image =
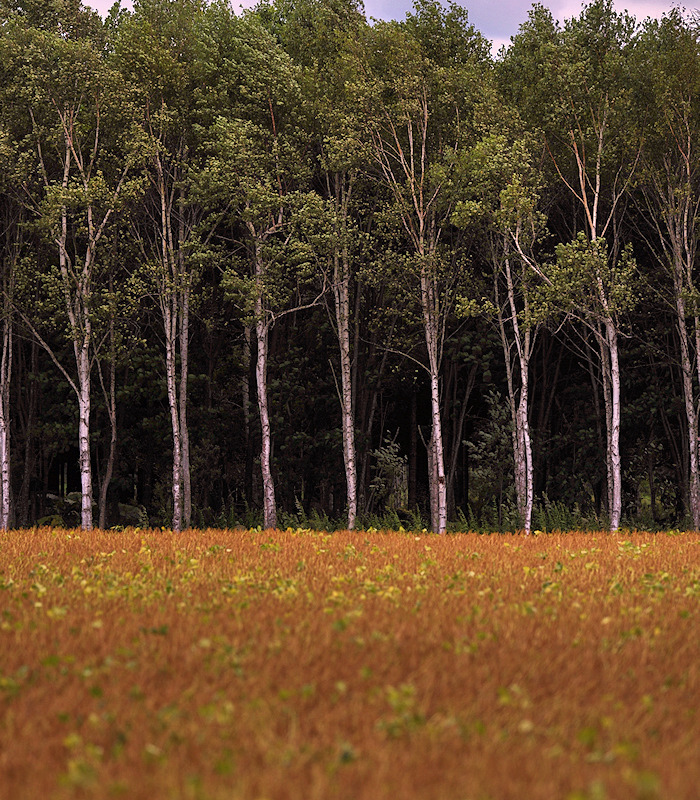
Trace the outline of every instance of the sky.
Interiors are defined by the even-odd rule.
[[[469,20],[484,36],[493,42],[493,53],[497,52],[501,45],[509,43],[510,37],[516,34],[520,25],[526,20],[528,12],[532,5],[532,0],[463,0],[462,4],[467,8]],[[658,17],[680,3],[676,2],[659,2],[655,0],[615,0],[615,6],[618,11],[627,10],[640,21],[648,17]],[[387,20],[404,18],[406,12],[412,8],[412,0],[364,0],[367,17]],[[542,4],[550,9],[554,17],[560,21],[579,15],[582,5],[581,0],[546,0]],[[104,16],[114,0],[85,0],[86,4],[90,5]],[[255,0],[231,0],[234,7],[254,5]],[[693,0],[688,0],[684,7],[694,11]],[[122,6],[130,7],[130,0],[122,0]]]

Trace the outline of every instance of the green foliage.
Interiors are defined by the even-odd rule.
[[[372,501],[381,503],[388,512],[407,507],[406,467],[407,459],[401,453],[399,443],[387,436],[380,447],[372,451],[371,455],[374,460],[374,476],[370,484],[370,488],[372,495]]]
[[[635,306],[638,281],[637,263],[632,253],[632,244],[626,245],[616,261],[611,255],[605,239],[601,237],[592,241],[581,231],[573,242],[557,244],[556,251],[557,262],[545,266],[548,282],[540,285],[535,292],[531,314],[533,321],[538,321],[553,313],[576,314],[591,320],[615,317],[629,312]]]

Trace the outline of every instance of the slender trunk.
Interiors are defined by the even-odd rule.
[[[431,523],[431,529],[436,532],[439,522],[438,493],[434,490],[437,484],[438,476],[435,445],[432,435],[427,444],[427,451],[429,478]]]
[[[0,492],[1,496],[0,507],[0,529],[9,530],[11,518],[10,469],[11,465],[10,454],[10,384],[12,363],[13,335],[13,326],[9,308],[7,308],[3,326],[2,355],[0,359]]]
[[[613,425],[610,356],[608,344],[604,334],[599,328],[597,332],[601,370],[601,379],[603,392],[605,427],[605,448],[607,501],[606,506],[609,517],[612,521],[614,503],[613,496],[613,483],[614,485],[611,438]]]
[[[427,351],[428,355],[431,397],[431,419],[432,423],[431,440],[431,449],[434,466],[430,474],[430,484],[432,517],[431,522],[432,530],[440,535],[446,531],[447,521],[447,500],[439,387],[438,324],[434,306],[434,288],[424,266],[421,272],[421,294]]]
[[[591,385],[596,426],[596,433],[599,452],[607,451],[607,442],[605,439],[603,431],[603,423],[599,392],[602,381],[596,374],[594,352],[587,335],[584,333],[583,337],[586,355],[586,359]],[[602,489],[596,493],[596,513],[601,513],[602,497]],[[606,488],[610,482],[606,479]],[[596,481],[596,485],[600,486],[600,481]],[[599,361],[600,366],[602,371],[602,361]],[[605,508],[609,511],[609,503]]]
[[[340,353],[341,387],[340,386],[344,461],[347,487],[347,496],[348,530],[354,530],[357,512],[357,473],[355,443],[350,347],[349,306],[349,283],[347,255],[342,253],[342,266],[336,253],[335,260],[335,307]]]
[[[182,191],[177,195],[177,183],[180,177],[177,170],[167,174],[161,157],[158,153],[153,161],[156,172],[158,197],[160,208],[160,276],[159,299],[164,326],[166,359],[166,387],[170,412],[173,441],[172,489],[173,505],[172,529],[178,533],[190,524],[191,507],[190,490],[189,449],[186,415],[189,323],[189,294],[183,248],[185,238],[184,199]],[[173,207],[176,202],[178,210],[178,228],[174,229]],[[178,380],[177,363],[178,346],[180,355],[180,372]]]
[[[610,409],[608,417],[610,421],[610,428],[608,436],[609,448],[609,460],[611,467],[611,498],[610,521],[611,531],[618,531],[621,522],[622,494],[620,444],[620,375],[617,328],[613,318],[607,318],[605,322],[606,340],[610,361]]]
[[[256,302],[257,319],[256,324],[257,352],[256,367],[256,381],[261,429],[261,467],[263,490],[264,525],[266,529],[277,527],[277,517],[274,484],[271,468],[271,430],[268,407],[267,384],[267,372],[269,327],[262,315],[262,302],[259,298]]]
[[[341,407],[341,423],[343,442],[343,452],[346,481],[347,528],[351,531],[355,526],[357,511],[357,471],[354,414],[354,399],[350,342],[350,276],[351,272],[348,230],[349,205],[352,192],[353,178],[347,174],[335,173],[332,177],[327,174],[327,189],[334,202],[337,222],[336,239],[333,257],[335,314],[339,346],[341,381],[339,396]]]
[[[689,509],[695,530],[700,530],[700,476],[698,472],[698,415],[696,410],[693,387],[692,370],[688,332],[686,325],[686,317],[685,300],[677,282],[673,281],[676,285],[676,325],[679,337],[684,401],[687,424],[687,430],[689,457]]]
[[[91,293],[91,273],[94,257],[94,241],[89,242],[82,268],[79,272],[75,270],[68,253],[68,208],[64,205],[61,211],[61,224],[56,241],[58,247],[59,263],[65,307],[70,327],[77,374],[77,383],[71,383],[78,400],[79,419],[78,434],[79,468],[81,480],[81,525],[84,530],[92,530],[92,485],[90,439],[90,418],[91,388],[90,373],[91,321],[88,306]],[[62,189],[66,191],[69,184],[72,151],[70,143],[66,139]],[[88,205],[87,214],[89,220],[92,214],[92,207]]]
[[[166,385],[171,418],[171,424],[173,439],[172,493],[173,497],[173,509],[172,530],[179,533],[182,529],[183,511],[182,482],[182,445],[177,397],[175,338],[173,299],[166,299],[163,305],[165,326],[166,368]]]
[[[534,477],[532,447],[529,420],[529,384],[526,366],[523,378],[523,382],[521,386],[521,396],[519,406],[519,425],[524,455],[524,466],[526,477],[526,487],[524,500],[523,523],[525,532],[530,533],[532,525],[532,517],[534,498]]]
[[[262,281],[265,273],[265,267],[256,241],[255,264],[256,279],[258,283],[255,305],[257,350],[256,359],[256,383],[261,430],[261,470],[263,489],[264,528],[268,529],[277,527],[277,515],[274,484],[271,467],[271,429],[268,406],[267,381],[269,334],[270,323],[265,316]]]
[[[92,485],[90,439],[90,412],[91,408],[90,375],[90,363],[88,347],[86,343],[80,349],[78,361],[79,399],[79,461],[81,481],[81,527],[87,531],[92,530],[93,525],[92,514]]]
[[[497,262],[494,282],[495,286],[495,294],[499,311],[499,327],[504,355],[509,398],[513,428],[512,433],[517,506],[520,522],[526,534],[530,534],[534,493],[534,478],[532,449],[529,420],[529,368],[534,336],[530,330],[521,328],[516,303],[516,293],[511,266],[511,262],[506,245],[503,261],[503,268],[506,284],[508,316],[504,317],[504,312],[499,295],[499,281],[501,265]],[[517,354],[519,386],[517,388],[511,356],[511,350],[514,346]],[[511,335],[510,339],[505,323],[510,322]],[[526,298],[524,298],[526,313],[528,308]]]

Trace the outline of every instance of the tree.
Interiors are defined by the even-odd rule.
[[[700,529],[700,469],[698,447],[698,401],[700,386],[700,319],[699,294],[695,276],[700,218],[700,160],[696,143],[700,134],[700,46],[695,32],[676,8],[660,20],[647,20],[635,48],[635,66],[638,91],[637,106],[645,111],[637,121],[645,140],[635,195],[641,210],[641,231],[660,264],[665,267],[671,286],[663,286],[662,291],[672,309],[678,338],[684,407],[687,425],[688,508],[695,530]]]
[[[269,529],[277,526],[277,508],[272,462],[272,432],[268,394],[269,336],[279,317],[316,303],[318,298],[303,300],[302,289],[316,271],[318,251],[309,244],[315,220],[324,216],[317,193],[304,191],[309,175],[295,118],[300,98],[297,68],[252,13],[241,18],[218,19],[225,31],[222,85],[228,93],[220,100],[220,113],[208,129],[210,155],[199,179],[199,196],[206,199],[212,216],[220,221],[220,237],[229,263],[225,278],[230,295],[238,296],[255,329],[256,351],[255,375],[261,432],[260,458],[263,492],[264,526]],[[243,253],[234,249],[242,244]]]
[[[568,246],[559,249],[562,271],[551,271],[552,291],[585,326],[597,344],[606,417],[606,458],[608,477],[608,506],[611,530],[619,528],[622,504],[622,479],[620,449],[620,427],[621,387],[619,357],[620,314],[633,298],[633,264],[628,251],[623,252],[621,220],[628,191],[639,159],[640,145],[629,125],[631,93],[629,62],[635,23],[630,15],[615,13],[611,0],[597,0],[584,8],[580,16],[567,21],[562,31],[556,27],[549,12],[537,4],[506,55],[501,73],[501,85],[506,87],[529,120],[541,127],[556,175],[578,212],[582,230]],[[575,265],[587,283],[575,282],[581,291],[574,297],[565,282]]]
[[[26,28],[20,18],[13,18],[4,31],[4,62],[11,100],[27,110],[24,158],[31,159],[39,179],[36,185],[25,182],[24,197],[37,228],[55,249],[58,265],[51,268],[45,282],[52,295],[46,299],[51,304],[60,299],[76,370],[72,376],[26,311],[22,316],[63,374],[77,397],[79,413],[78,439],[82,496],[81,523],[86,531],[92,528],[92,474],[90,441],[91,373],[96,350],[94,288],[100,268],[99,248],[108,233],[110,223],[133,188],[128,177],[137,157],[128,88],[106,61],[101,50],[98,19],[78,7],[74,14],[92,20],[91,37],[71,39],[60,32]]]
[[[355,0],[338,0],[322,2],[311,0],[309,2],[279,3],[276,8],[283,24],[278,24],[283,47],[302,68],[300,79],[309,113],[310,134],[314,146],[322,194],[332,209],[332,244],[330,250],[335,328],[338,340],[340,383],[338,390],[340,403],[347,504],[347,528],[354,529],[358,508],[358,483],[354,412],[356,388],[353,383],[351,333],[351,288],[356,275],[354,260],[358,235],[354,196],[368,150],[363,120],[357,104],[354,88],[359,79],[356,51],[367,31],[366,19]]]
[[[191,254],[202,212],[189,197],[198,147],[194,130],[198,119],[197,104],[207,110],[206,89],[202,91],[198,73],[211,67],[200,47],[205,9],[200,0],[176,0],[164,4],[155,0],[143,0],[136,4],[135,12],[119,24],[115,45],[116,58],[123,73],[140,87],[142,129],[149,151],[147,175],[148,185],[141,216],[136,223],[135,233],[144,263],[148,265],[146,280],[155,284],[155,294],[163,325],[166,385],[172,433],[173,450],[172,467],[173,528],[176,532],[189,527],[191,520],[191,487],[189,430],[187,419],[191,298],[197,269]]]
[[[534,138],[517,132],[512,120],[517,118],[517,111],[510,109],[511,130],[499,131],[496,126],[466,154],[463,168],[470,176],[470,197],[457,203],[454,221],[464,226],[476,221],[479,225],[490,263],[493,288],[492,299],[483,304],[466,296],[460,303],[463,315],[486,310],[495,316],[505,361],[507,389],[512,426],[512,444],[516,497],[520,523],[526,533],[530,533],[534,499],[534,467],[530,426],[530,364],[540,322],[533,321],[531,288],[541,280],[542,268],[537,259],[536,251],[545,220],[538,208],[541,177],[533,159]]]
[[[430,385],[432,428],[428,451],[432,530],[443,534],[447,523],[447,494],[441,413],[440,371],[447,321],[454,304],[458,273],[443,242],[450,224],[454,203],[457,154],[472,134],[473,117],[486,50],[483,38],[467,23],[466,11],[452,4],[446,11],[436,3],[416,3],[414,15],[409,14],[404,24],[376,24],[368,51],[367,81],[369,89],[367,98],[369,123],[378,178],[390,193],[412,257],[405,263],[415,279],[422,320]]]
[[[0,179],[0,225],[3,232],[0,254],[0,282],[2,293],[0,304],[2,311],[2,329],[0,341],[0,529],[5,530],[9,529],[12,516],[11,475],[11,416],[10,397],[15,319],[14,305],[15,299],[15,284],[18,267],[24,248],[24,230],[25,214],[23,206],[11,187],[17,177],[15,166],[17,159],[15,148],[3,125],[0,141],[0,171],[4,179]]]

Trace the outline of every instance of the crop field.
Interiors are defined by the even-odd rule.
[[[556,534],[532,536],[457,534],[442,537],[385,532],[239,531],[161,531],[87,532],[45,529],[0,533],[0,797],[15,800],[86,798],[253,800],[345,798],[352,800],[431,798],[436,800],[697,799],[700,783],[700,534]]]

